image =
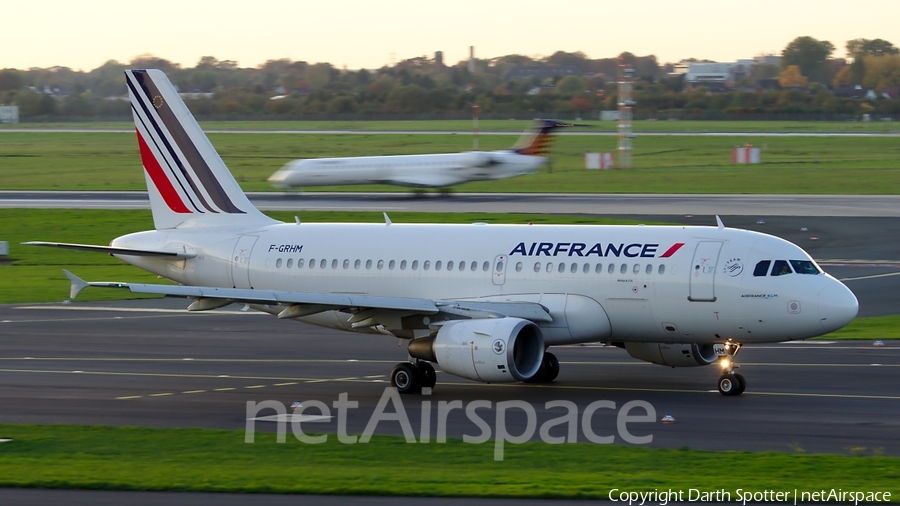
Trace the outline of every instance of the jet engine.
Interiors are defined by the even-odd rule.
[[[408,349],[411,357],[438,363],[444,371],[464,378],[491,383],[522,381],[530,379],[538,372],[543,358],[544,350],[543,336],[539,327],[531,321],[515,318],[463,320],[446,323],[441,327],[436,336],[411,340]]]
[[[624,347],[632,357],[656,364],[673,367],[688,367],[708,365],[716,361],[718,357],[716,346],[722,347],[714,344],[654,343],[645,343],[625,342]]]

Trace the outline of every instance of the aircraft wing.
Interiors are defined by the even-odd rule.
[[[70,297],[74,299],[83,288],[94,287],[127,289],[133,293],[153,294],[198,299],[188,309],[193,311],[218,308],[231,303],[282,305],[287,307],[277,315],[281,318],[293,318],[311,315],[324,311],[346,309],[356,313],[350,323],[362,323],[366,320],[377,323],[380,315],[397,313],[431,315],[445,313],[468,319],[515,317],[538,322],[552,322],[549,312],[543,305],[531,302],[497,302],[434,300],[419,298],[391,297],[354,294],[262,290],[231,288],[111,282],[86,282],[71,272],[63,270],[71,282]]]
[[[192,258],[197,255],[192,253],[168,251],[131,249],[106,246],[90,245],[70,243],[65,243],[34,241],[21,243],[24,245],[29,245],[51,247],[81,251],[102,252],[112,254],[126,255],[133,256],[151,256],[175,258],[181,259]]]
[[[424,174],[420,175],[413,175],[380,179],[373,179],[372,183],[422,188],[446,187],[463,182],[462,178],[444,174],[438,175],[429,175]]]

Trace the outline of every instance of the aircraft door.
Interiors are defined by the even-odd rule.
[[[250,281],[250,260],[252,249],[259,236],[244,236],[240,236],[235,246],[232,257],[232,279],[234,288],[252,288]]]
[[[715,277],[718,258],[723,243],[720,241],[700,241],[696,248],[691,266],[690,279],[690,291],[689,300],[696,302],[716,302],[715,289]]]
[[[499,255],[494,258],[492,273],[492,280],[494,285],[503,285],[505,282],[505,273],[507,261],[507,255]]]

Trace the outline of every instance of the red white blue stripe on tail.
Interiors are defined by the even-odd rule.
[[[126,70],[126,77],[141,157],[145,171],[157,228],[171,228],[197,216],[259,214],[248,200],[164,73],[158,70]]]

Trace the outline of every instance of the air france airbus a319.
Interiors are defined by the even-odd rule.
[[[466,182],[504,179],[537,172],[542,167],[546,165],[553,133],[557,128],[579,126],[554,120],[543,119],[536,122],[511,149],[486,152],[478,151],[458,153],[379,156],[328,158],[297,160],[289,162],[267,179],[274,186],[283,188],[340,185],[387,184],[402,186],[424,188],[441,188]]]
[[[104,252],[173,281],[179,285],[86,282],[69,272],[73,297],[86,286],[124,288],[136,293],[160,294],[193,299],[188,311],[211,310],[236,302],[277,316],[332,328],[408,340],[408,360],[394,367],[390,381],[400,392],[413,393],[436,384],[435,362],[443,372],[482,382],[551,382],[559,372],[559,363],[549,346],[594,342],[621,347],[637,359],[672,367],[721,364],[718,388],[724,395],[740,395],[747,382],[735,371],[734,356],[743,344],[801,340],[831,332],[848,324],[857,315],[858,301],[848,287],[824,272],[804,250],[780,238],[744,230],[717,227],[392,224],[348,224],[281,223],[262,214],[248,200],[164,74],[158,70],[128,70],[126,75],[155,229],[122,236],[103,246],[40,242],[31,244]]]

